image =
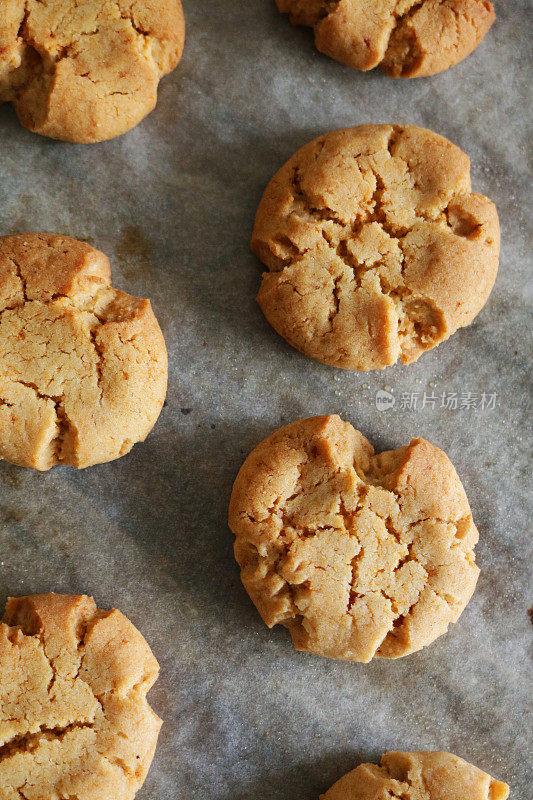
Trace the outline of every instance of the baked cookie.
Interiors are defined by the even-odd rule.
[[[377,800],[383,798],[410,800],[506,800],[509,795],[509,786],[499,781],[457,756],[444,752],[421,751],[423,752],[389,752],[383,755],[380,766],[368,763],[362,764],[343,777],[321,796],[321,800]]]
[[[381,369],[401,359],[407,365],[463,327],[470,324],[487,300],[495,280],[499,253],[499,225],[495,205],[485,197],[471,192],[469,159],[457,146],[433,132],[415,126],[367,125],[327,133],[300,149],[270,181],[258,208],[250,247],[267,266],[257,300],[271,325],[292,345],[305,354],[330,365],[357,370]]]
[[[157,420],[165,397],[167,381],[167,356],[163,337],[148,300],[138,299],[110,286],[110,266],[106,256],[83,242],[52,234],[27,234],[0,237],[0,457],[12,463],[44,470],[60,463],[80,468],[111,460],[126,454],[136,442],[144,440]]]
[[[0,21],[0,101],[12,101],[21,123],[33,132],[72,142],[87,143],[102,141],[122,134],[137,125],[156,105],[158,84],[161,77],[174,69],[180,60],[183,48],[185,24],[180,0],[50,0],[3,0]]]
[[[90,597],[49,594],[9,599],[0,629],[0,800],[48,800],[52,798],[75,798],[79,800],[131,800],[144,781],[153,757],[161,722],[146,702],[146,694],[157,679],[159,667],[148,645],[137,629],[118,610],[100,611]]]
[[[486,0],[276,0],[279,11],[288,13],[293,24],[313,27],[316,46],[321,52],[346,65],[365,71],[378,66],[390,76],[408,78],[429,76],[445,70],[461,61],[481,43],[495,19],[494,5]]]
[[[472,550],[479,539],[464,489],[451,462],[441,450],[422,439],[413,439],[408,446],[376,455],[368,441],[348,423],[333,415],[297,421],[276,431],[254,449],[244,463],[233,486],[228,522],[236,536],[235,553],[244,586],[269,628],[279,623],[288,628],[296,649],[343,660],[368,662],[375,656],[398,658],[430,644],[458,619],[474,591],[479,572]]]

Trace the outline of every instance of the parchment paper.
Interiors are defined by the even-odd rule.
[[[118,607],[142,630],[161,664],[161,676],[149,699],[165,721],[153,766],[138,800],[311,800],[360,760],[377,760],[386,749],[447,749],[512,784],[512,800],[531,800],[531,620],[531,539],[529,397],[531,363],[529,261],[532,246],[527,141],[531,123],[530,4],[525,0],[497,1],[498,19],[482,46],[462,64],[434,78],[394,82],[377,71],[363,75],[317,54],[310,31],[292,28],[270,0],[185,0],[187,40],[183,64],[161,83],[158,107],[145,122],[123,137],[101,145],[79,146],[45,140],[22,129],[9,105],[0,108],[0,233],[51,230],[87,240],[111,256],[115,286],[152,299],[171,355],[168,403],[148,440],[119,461],[81,471],[57,467],[45,475],[0,463],[0,596],[52,591],[93,594],[101,607]],[[408,122],[426,126],[450,138],[471,156],[473,187],[496,201],[502,226],[501,264],[495,290],[475,322],[413,365],[364,374],[342,372],[315,362],[294,351],[269,327],[255,302],[262,267],[247,249],[255,210],[269,177],[300,146],[325,130],[369,121]],[[400,661],[349,665],[293,652],[287,631],[266,629],[241,585],[226,520],[230,489],[238,467],[255,444],[286,421],[325,412],[338,412],[363,432],[378,449],[395,448],[421,434],[447,451],[463,480],[481,536],[476,555],[482,571],[475,596],[457,624],[429,648]],[[441,408],[441,397],[454,393],[475,395],[477,407]],[[374,399],[379,389],[394,395],[395,406],[379,412]]]

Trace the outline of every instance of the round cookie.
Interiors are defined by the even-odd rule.
[[[138,299],[110,286],[110,266],[106,256],[83,242],[52,234],[27,234],[0,237],[0,457],[12,463],[44,470],[60,463],[80,468],[114,459],[127,453],[136,442],[144,440],[157,420],[165,398],[167,381],[167,355],[163,337],[148,300]]]
[[[319,361],[342,368],[362,370],[381,369],[401,359],[406,365],[447,338],[460,327],[470,324],[486,302],[495,280],[499,254],[499,222],[494,204],[484,196],[471,193],[469,158],[457,147],[439,135],[417,126],[367,125],[330,132],[305,145],[279,170],[267,187],[257,210],[251,248],[270,270],[264,274],[257,300],[271,325],[295,348]]]
[[[509,786],[497,780],[466,761],[450,753],[434,751],[420,752],[389,752],[383,755],[380,766],[370,763],[362,764],[335,783],[325,794],[321,795],[321,800],[375,800],[382,798],[409,800],[470,800],[506,800],[509,796]]]
[[[31,131],[57,139],[82,143],[98,142],[118,136],[137,125],[156,105],[158,84],[161,77],[174,69],[180,60],[183,48],[185,26],[181,0],[82,0],[56,0],[44,3],[40,0],[4,0],[0,28],[0,101],[12,101],[21,123]]]
[[[486,0],[276,0],[279,11],[289,14],[292,24],[313,27],[316,46],[323,53],[348,66],[365,71],[378,66],[390,76],[408,78],[429,76],[445,70],[461,61],[481,43],[495,19],[494,5]]]
[[[132,623],[117,610],[101,611],[90,597],[49,594],[9,599],[0,629],[0,800],[40,800],[58,798],[131,800],[144,781],[153,757],[161,722],[146,702],[146,694],[157,679],[159,667],[147,643]]]
[[[348,423],[333,415],[297,421],[276,431],[254,449],[243,464],[234,485],[229,510],[229,525],[236,536],[235,551],[243,584],[268,627],[280,623],[289,629],[295,649],[339,659],[368,662],[375,656],[397,658],[418,650],[445,633],[450,623],[458,619],[474,591],[479,571],[473,558],[478,536],[465,492],[452,463],[442,451],[422,439],[413,439],[408,446],[376,455],[368,441]]]

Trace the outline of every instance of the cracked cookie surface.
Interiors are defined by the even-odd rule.
[[[488,198],[471,192],[469,159],[457,146],[433,132],[413,126],[365,125],[331,132],[305,145],[281,168],[268,185],[257,210],[251,248],[269,269],[264,275],[257,299],[270,324],[293,346],[307,355],[332,366],[361,370],[383,369],[400,359],[407,365],[472,321],[488,299],[496,277],[499,253],[499,223],[495,206]]]
[[[313,27],[317,49],[338,61],[354,68],[365,71],[380,66],[390,77],[423,77],[439,73],[458,63],[471,53],[482,41],[495,19],[494,5],[486,0],[276,0],[279,11],[289,14],[292,24]]]
[[[3,0],[0,24],[0,101],[12,101],[21,123],[30,130],[53,138],[80,143],[92,143],[118,136],[138,124],[156,106],[158,81],[178,65],[183,50],[185,23],[180,0],[28,0]]]
[[[132,623],[117,610],[101,611],[90,597],[48,594],[9,599],[0,628],[0,800],[42,800],[50,798],[71,798],[75,800],[131,800],[144,781],[154,754],[161,721],[146,702],[146,694],[157,679],[158,665],[147,643]]]
[[[167,355],[163,337],[149,301],[133,297],[110,286],[110,263],[104,254],[83,242],[52,234],[28,234],[0,237],[0,457],[14,464],[45,470],[57,464],[66,464],[80,468],[112,460],[126,454],[136,442],[144,440],[154,425],[164,402],[167,380]]]
[[[446,752],[433,751],[405,752],[398,751],[385,753],[381,760],[381,767],[370,763],[362,764],[341,778],[322,796],[321,800],[405,800],[506,800],[509,796],[509,787],[461,758]]]
[[[458,619],[474,591],[479,571],[473,557],[478,536],[465,492],[452,463],[440,449],[421,439],[414,439],[408,446],[376,455],[368,441],[348,423],[333,415],[297,421],[276,431],[254,449],[241,467],[233,488],[229,512],[229,524],[236,537],[235,552],[244,586],[268,627],[280,623],[289,629],[295,648],[337,659],[368,662],[375,656],[398,658],[430,644]]]

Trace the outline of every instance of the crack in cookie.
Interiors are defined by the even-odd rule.
[[[407,364],[449,337],[456,329],[469,324],[484,305],[492,288],[498,267],[499,233],[497,211],[489,199],[471,192],[468,157],[455,146],[435,133],[411,126],[367,125],[330,133],[311,142],[295,154],[271,180],[258,207],[251,244],[252,249],[267,266],[257,300],[270,323],[291,345],[313,358],[335,366],[359,370],[382,369],[400,359]]]
[[[44,741],[52,741],[56,739],[62,740],[63,736],[77,729],[94,728],[94,720],[90,722],[74,722],[64,726],[48,727],[40,727],[39,731],[35,733],[18,735],[7,741],[0,747],[0,765],[5,759],[10,759],[17,755],[33,752]]]
[[[401,800],[451,800],[506,800],[509,795],[509,786],[495,779],[473,765],[450,753],[435,751],[405,752],[398,751],[385,753],[382,758],[380,766],[370,763],[362,764],[338,780],[325,794],[321,795],[320,800],[351,800],[356,797],[360,800],[373,800],[378,797]]]
[[[478,536],[463,487],[450,461],[441,450],[418,438],[406,447],[376,455],[366,439],[336,415],[298,421],[273,433],[248,456],[234,483],[228,521],[236,537],[235,552],[245,587],[268,627],[281,623],[289,629],[296,649],[341,659],[366,662],[377,656],[395,658],[414,652],[436,639],[461,615],[474,590],[479,572],[473,556]]]
[[[117,458],[129,451],[135,442],[144,440],[158,417],[166,394],[167,358],[163,337],[148,300],[137,299],[110,286],[109,262],[103,254],[86,244],[64,237],[45,234],[0,237],[0,456],[10,462],[43,470],[60,463],[83,467]]]
[[[34,132],[55,138],[84,143],[97,142],[117,136],[134,127],[156,106],[158,80],[176,67],[181,58],[184,40],[184,19],[180,0],[158,0],[149,4],[128,0],[86,0],[80,3],[69,0],[7,0],[0,26],[0,101],[12,101],[22,124]]]
[[[326,55],[353,68],[365,71],[378,66],[393,78],[407,78],[429,76],[445,70],[461,61],[473,51],[482,41],[495,19],[494,5],[486,0],[275,0],[281,13],[288,13],[292,24],[313,27],[317,48]]]
[[[152,759],[161,723],[146,701],[146,695],[157,678],[158,665],[143,637],[119,611],[101,612],[90,597],[53,594],[9,599],[0,629],[0,799],[11,800],[15,793],[30,800],[47,797],[112,796],[118,800],[131,800],[144,781]]]

